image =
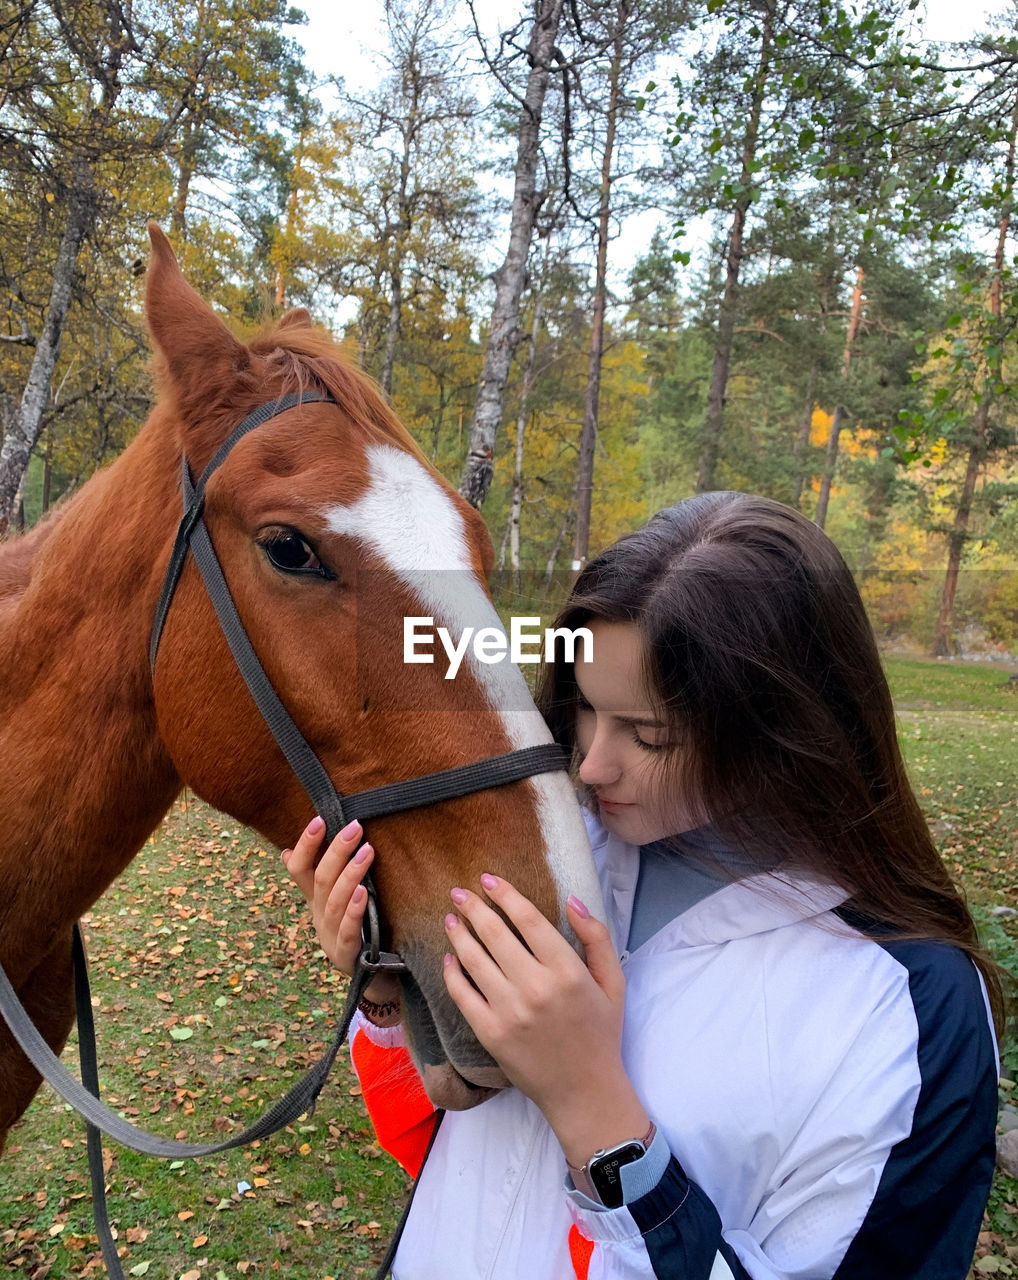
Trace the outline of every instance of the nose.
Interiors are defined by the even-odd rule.
[[[618,779],[622,771],[621,766],[607,733],[603,729],[597,728],[579,767],[579,776],[581,781],[588,786],[595,787],[609,785]]]

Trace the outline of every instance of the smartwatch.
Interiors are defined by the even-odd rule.
[[[567,1165],[575,1188],[604,1207],[612,1209],[621,1207],[624,1201],[620,1171],[622,1167],[643,1158],[655,1138],[656,1128],[653,1120],[646,1135],[640,1139],[632,1139],[607,1149],[596,1151],[580,1169]]]

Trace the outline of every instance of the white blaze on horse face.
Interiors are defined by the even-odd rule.
[[[366,451],[370,482],[362,496],[354,504],[332,506],[325,515],[331,531],[355,538],[371,549],[421,600],[420,614],[430,616],[454,636],[460,636],[467,627],[504,627],[474,570],[463,518],[449,494],[412,455],[390,445],[371,445]],[[539,816],[549,868],[559,889],[561,922],[565,922],[564,899],[573,892],[600,918],[604,918],[600,890],[583,821],[569,779],[563,771],[532,777],[539,799]],[[474,673],[478,685],[501,719],[513,749],[550,742],[552,737],[530,696],[523,675],[511,661],[481,664],[469,646],[462,664]]]

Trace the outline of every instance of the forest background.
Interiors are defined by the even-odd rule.
[[[0,534],[32,524],[126,446],[153,406],[142,299],[149,218],[166,228],[193,286],[239,329],[251,332],[293,306],[306,306],[378,381],[428,457],[481,510],[493,537],[500,600],[551,607],[574,565],[666,504],[714,487],[750,490],[793,504],[830,532],[853,568],[885,650],[1015,661],[1018,656],[1018,303],[1014,198],[1018,103],[1018,1],[1008,0],[972,39],[948,44],[925,39],[922,9],[906,0],[514,0],[494,22],[469,0],[380,0],[379,74],[339,79],[320,46],[310,59],[303,13],[276,0],[0,0]],[[1014,686],[988,667],[924,663],[889,658],[903,746],[928,819],[997,959],[1017,977]],[[24,1144],[0,1238],[11,1265],[61,1277],[91,1274],[98,1263],[79,1188],[65,1198],[47,1150],[72,1145],[61,1108],[37,1102],[44,1141]],[[109,896],[111,947],[99,972],[118,983],[127,911],[136,918],[144,964],[161,960],[177,895],[211,895],[210,880],[186,891],[181,861],[197,851],[217,870],[242,836],[202,814],[168,829],[166,848]],[[267,903],[254,843],[219,884],[223,937],[294,974],[289,1000],[304,1004],[308,958],[291,893],[276,928],[235,935],[237,876]],[[340,1194],[326,1175],[298,1224],[309,1240],[306,1270],[285,1244],[287,1275],[318,1277],[336,1242],[322,1226],[330,1204],[359,1269],[382,1228],[366,1216],[381,1197],[366,1189]],[[998,1174],[973,1274],[1018,1275],[1018,1180]],[[133,977],[113,1003],[112,1098],[156,1091],[137,1041]],[[146,1224],[127,1232],[193,1280],[177,1183],[156,1183]],[[175,1043],[222,1014],[221,1055],[240,1054],[230,985],[203,1011],[182,968],[165,1029]],[[350,1161],[350,1133],[366,1137],[359,1103],[331,1133],[351,1181],[380,1154],[368,1144]],[[261,1207],[223,1252],[242,1274],[267,1250]],[[277,1151],[278,1205],[306,1200],[296,1142]],[[1005,1097],[1012,1120],[1018,1046],[1005,1040]],[[266,984],[238,958],[236,980],[246,1002]],[[619,233],[634,222],[650,230],[636,254]],[[205,1089],[181,1076],[173,1107]],[[124,1161],[129,1222],[140,1194]],[[320,1016],[326,1020],[335,974],[325,974]],[[222,1193],[210,1214],[244,1203]],[[207,1070],[219,1096],[221,1056]]]
[[[844,8],[827,0],[539,0],[486,31],[466,0],[388,0],[380,75],[363,91],[309,70],[299,39],[304,15],[277,0],[184,4],[176,0],[7,0],[0,23],[0,271],[5,297],[0,337],[0,523],[28,524],[127,444],[152,400],[141,301],[148,217],[165,226],[196,289],[243,327],[300,304],[344,335],[352,357],[376,376],[429,458],[484,511],[505,585],[551,576],[689,492],[720,487],[757,491],[797,506],[830,531],[859,577],[880,637],[940,655],[1018,652],[1018,501],[1013,195],[1018,102],[1018,13],[1013,4],[968,43],[929,43],[916,5],[890,0]],[[658,227],[627,271],[618,270],[618,228],[639,210],[656,212]],[[509,241],[504,262],[491,272],[492,245]]]

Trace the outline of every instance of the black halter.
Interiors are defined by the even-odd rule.
[[[210,478],[240,439],[270,419],[300,404],[318,401],[336,403],[329,395],[312,391],[292,392],[264,404],[247,416],[231,433],[194,483],[186,455],[182,460],[183,517],[179,525],[155,615],[150,639],[150,663],[153,673],[163,628],[188,551],[192,553],[238,668],[265,723],[326,825],[327,842],[348,822],[416,808],[568,767],[564,751],[551,742],[341,797],[326,770],[282,704],[255,653],[236,608],[204,522],[205,489]],[[362,966],[368,970],[402,971],[406,968],[399,955],[381,951],[377,893],[370,875],[365,880],[368,897]]]

